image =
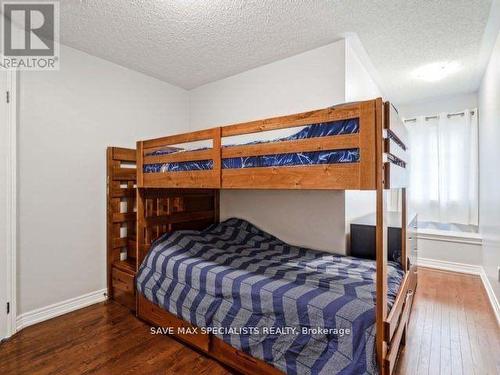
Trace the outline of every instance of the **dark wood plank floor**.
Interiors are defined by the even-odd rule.
[[[150,334],[150,327],[137,319],[125,308],[113,302],[105,302],[88,307],[27,328],[16,334],[9,340],[0,345],[0,374],[21,375],[65,374],[94,374],[113,375],[138,374],[142,375],[157,374],[201,374],[220,375],[232,373],[218,363],[166,336]]]
[[[114,303],[110,302],[92,306],[25,329],[0,346],[0,374],[65,374],[121,374],[208,374],[213,375],[232,374],[229,370],[212,360],[168,337],[150,334],[149,326],[137,320],[125,309]],[[500,374],[500,332],[479,277],[420,269],[419,286],[415,299],[407,346],[402,353],[396,372],[400,374]]]

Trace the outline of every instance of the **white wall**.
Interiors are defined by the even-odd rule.
[[[327,107],[345,101],[345,45],[343,40],[335,43],[236,75],[195,89],[190,92],[190,122],[192,130],[271,117]],[[344,234],[344,192],[327,192],[295,191],[282,192],[264,191],[257,192],[243,191],[224,191],[221,196],[221,219],[236,216],[251,219],[258,225],[286,241],[325,250],[343,253],[345,249]],[[311,233],[303,229],[309,227],[315,227]]]
[[[500,286],[497,269],[500,265],[500,199],[499,176],[500,154],[500,34],[499,34],[487,69],[482,81],[479,92],[479,133],[480,155],[480,229],[483,236],[483,265],[497,298],[500,299]]]
[[[452,113],[461,111],[465,109],[470,109],[477,108],[478,102],[477,93],[466,93],[432,99],[414,103],[409,103],[399,106],[398,110],[399,110],[401,117],[408,118],[424,115],[433,115],[441,113]]]
[[[70,48],[62,47],[61,70],[53,72],[22,72],[20,77],[19,152],[19,210],[18,309],[20,314],[34,309],[105,288],[106,214],[105,179],[106,145],[135,147],[135,140],[186,131],[188,124],[188,92],[184,90]]]
[[[442,233],[438,236],[427,236],[423,234],[417,234],[418,241],[418,258],[423,259],[429,259],[447,262],[481,266],[482,264],[482,247],[480,241],[462,240],[458,238],[446,237],[446,233]]]
[[[237,217],[245,219],[291,244],[333,252],[343,253],[345,248],[344,237],[344,207],[342,193],[331,191],[308,191],[272,190],[268,191],[258,190],[221,190],[221,220],[233,217]]]
[[[365,67],[366,62],[362,61],[359,52],[354,48],[359,44],[352,44],[349,39],[346,42],[346,59],[345,64],[346,68],[346,102],[351,102],[371,99],[383,96],[382,92]],[[345,198],[346,226],[346,232],[349,232],[349,222],[353,219],[375,212],[376,206],[376,195],[374,191],[345,191]]]
[[[252,120],[322,108],[344,102],[345,83],[344,48],[344,40],[282,60],[247,71],[197,88],[190,91],[190,125],[193,130],[248,121]]]
[[[364,61],[361,56],[364,56],[363,51],[357,50],[362,47],[353,40],[347,39],[345,45],[345,52],[346,56],[345,61],[346,83],[346,95],[345,93],[346,102],[369,100],[379,97],[384,97],[384,96],[380,88],[368,71],[367,66],[370,62],[368,61]]]

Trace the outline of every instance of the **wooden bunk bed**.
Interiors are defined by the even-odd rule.
[[[376,346],[378,368],[381,374],[392,374],[401,347],[404,343],[416,284],[416,266],[410,263],[407,251],[406,164],[406,130],[393,107],[380,99],[346,104],[304,113],[233,125],[137,142],[137,268],[148,253],[152,242],[163,233],[183,229],[202,229],[219,221],[219,189],[298,189],[371,190],[376,191]],[[387,305],[387,261],[384,189],[400,189],[402,194],[402,222],[401,267],[404,271],[404,277],[397,296],[389,312]],[[343,149],[359,149],[358,161],[346,163],[246,168],[223,168],[223,161],[228,158]],[[223,146],[223,138],[347,119],[358,119],[359,129],[355,134],[349,134],[250,144]],[[178,334],[179,339],[243,373],[254,374],[277,374],[282,372],[265,362],[236,349],[215,336]],[[193,327],[189,323],[168,312],[137,293],[137,317],[155,325],[175,327]],[[211,168],[207,170],[173,171],[164,170],[144,173],[145,166],[153,164],[174,163],[211,160]],[[159,154],[155,151],[184,143],[204,140],[211,141],[211,147],[189,151]]]

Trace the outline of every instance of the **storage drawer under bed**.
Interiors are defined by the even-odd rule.
[[[275,375],[282,374],[282,372],[268,364],[234,348],[220,339],[216,338],[212,339],[210,354],[214,356],[224,363],[228,364],[232,367],[239,370],[242,374],[263,375]]]
[[[119,269],[114,266],[112,268],[112,291],[113,299],[119,303],[134,311],[136,307],[135,294],[134,275]]]
[[[206,334],[200,333],[198,328],[170,313],[153,303],[140,294],[138,294],[138,316],[152,324],[162,328],[172,329],[174,335],[185,342],[201,349],[206,352],[209,352],[210,342],[210,335]],[[187,333],[179,333],[183,330]]]

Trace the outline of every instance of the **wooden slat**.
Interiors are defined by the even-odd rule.
[[[225,126],[221,128],[221,135],[224,137],[255,133],[265,131],[296,127],[323,122],[356,118],[360,115],[358,103],[346,104],[324,109],[317,110],[296,114],[283,116],[267,119],[232,125]]]
[[[216,190],[212,189],[198,189],[170,188],[166,189],[162,188],[149,188],[142,191],[142,195],[146,198],[160,198],[187,197],[195,197],[212,196],[216,194]]]
[[[112,179],[115,181],[123,181],[136,180],[136,169],[134,168],[126,168],[114,167],[113,170]]]
[[[214,130],[212,127],[211,129],[201,130],[192,132],[169,136],[164,137],[150,140],[143,141],[143,148],[146,153],[153,148],[163,147],[196,141],[212,139],[214,136]]]
[[[214,210],[205,210],[203,211],[185,212],[181,212],[163,215],[148,217],[145,220],[147,226],[157,225],[162,224],[173,224],[177,223],[193,221],[209,219],[213,219],[214,215]]]
[[[117,147],[113,147],[113,153],[112,158],[116,160],[121,161],[135,162],[136,160],[136,150],[134,149],[121,148]]]
[[[136,198],[135,197],[136,192],[134,188],[130,189],[131,188],[118,188],[114,189],[111,189],[110,196],[112,198],[117,198],[132,197]]]
[[[401,316],[401,312],[403,308],[409,288],[410,284],[410,273],[407,272],[404,277],[402,284],[401,283],[400,289],[392,307],[384,323],[384,339],[386,342],[390,342],[398,325],[399,320]]]
[[[405,295],[404,308],[403,312],[401,314],[400,324],[399,324],[391,342],[389,350],[384,360],[384,366],[385,370],[388,374],[392,374],[397,358],[402,340],[406,330],[409,317],[411,309],[411,301],[413,297],[413,292]]]
[[[123,237],[121,238],[113,238],[112,248],[115,249],[121,249],[125,247],[128,248],[135,249],[135,240],[131,239],[128,237]]]
[[[128,245],[128,241],[127,237],[122,237],[124,238],[113,238],[113,245],[112,243],[113,248],[122,248],[127,246]]]
[[[341,189],[359,189],[359,163],[343,163],[338,164],[285,167],[264,167],[260,168],[226,169],[222,170],[222,188],[261,189]]]
[[[409,159],[407,151],[403,150],[393,139],[386,138],[384,142],[384,152],[391,154],[402,160],[407,163]]]
[[[388,102],[384,103],[385,109],[385,113],[387,117],[385,122],[384,127],[389,130],[397,137],[398,141],[406,146],[408,145],[408,132],[406,127],[403,122],[400,118],[396,110],[392,104]]]
[[[129,221],[135,221],[136,219],[136,214],[134,213],[118,213],[114,212],[112,216],[112,222],[115,223],[121,223]]]
[[[114,262],[113,265],[113,267],[118,269],[124,272],[126,272],[130,274],[135,274],[135,262],[130,261],[132,260],[126,259],[128,260]]]
[[[317,151],[353,148],[359,147],[359,134],[349,134],[347,135],[327,136],[289,141],[273,142],[263,144],[243,145],[239,145],[228,147],[222,149],[222,158],[224,158],[270,155],[274,154]]]
[[[160,155],[156,155],[144,156],[144,164],[156,164],[176,162],[194,161],[205,160],[212,160],[213,154],[212,149],[205,149],[207,150],[183,151],[170,154]]]
[[[212,170],[200,171],[182,171],[166,173],[143,173],[143,187],[162,188],[220,188],[220,174]]]

